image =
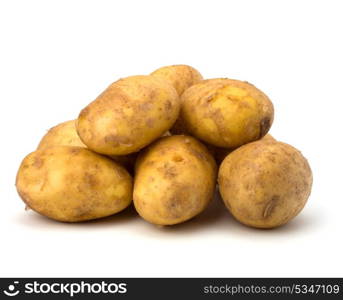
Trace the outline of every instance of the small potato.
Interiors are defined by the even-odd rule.
[[[257,141],[245,145],[235,150],[229,155],[225,159],[222,163],[219,170],[219,186],[221,195],[225,204],[234,217],[240,222],[246,225],[258,228],[271,228],[283,225],[296,216],[303,208],[311,192],[312,180],[312,173],[309,165],[307,161],[297,149],[285,143],[273,141]]]
[[[222,161],[226,158],[226,156],[230,154],[234,149],[230,149],[213,146],[209,144],[207,144],[207,146],[210,152],[214,157],[218,165],[220,165]],[[272,135],[268,134],[267,134],[259,141],[276,141]]]
[[[39,144],[37,149],[45,149],[54,146],[76,146],[86,148],[88,147],[82,142],[77,133],[76,129],[75,120],[71,120],[59,124],[51,128],[42,139]],[[131,153],[133,154],[117,156],[119,155],[113,155],[109,156],[110,158],[126,167],[129,171],[133,170],[134,165],[137,154],[135,153]]]
[[[192,137],[186,136],[176,136],[165,137],[160,139],[151,145],[141,153],[137,159],[133,194],[134,204],[139,215],[147,221],[154,224],[161,225],[171,225],[183,222],[192,218],[204,210],[212,198],[215,186],[216,176],[216,165],[214,159],[209,153],[206,147]]]
[[[166,66],[158,69],[151,73],[153,76],[169,81],[174,87],[180,96],[188,88],[193,85],[199,82],[203,79],[202,75],[195,69],[193,67],[186,65],[172,65],[170,66]]]
[[[198,83],[203,80],[202,76],[197,70],[190,66],[186,65],[173,65],[162,67],[158,69],[151,73],[151,75],[168,81],[172,84],[180,96],[184,93],[183,92],[191,86]],[[174,134],[188,134],[180,118],[178,118],[170,130]]]
[[[229,148],[236,148],[244,144],[260,139],[267,133],[273,122],[274,111],[272,103],[266,95],[249,83],[230,79],[209,79],[194,85],[188,89],[182,94],[181,103],[181,110],[178,122],[180,127],[184,127],[186,132],[208,143],[218,147]]]
[[[28,207],[45,216],[59,221],[70,222],[76,222],[90,220],[108,216],[116,213],[126,208],[132,201],[132,178],[125,169],[110,159],[81,147],[65,146],[56,146],[34,151],[24,158],[17,174],[16,183],[17,191]]]
[[[78,133],[82,141],[92,150],[99,153],[109,155],[125,155],[138,151],[168,131],[175,121],[178,116],[180,107],[180,101],[176,90],[167,81],[151,76],[132,76],[117,81],[111,85],[94,101],[81,111],[76,125]]]
[[[44,136],[41,140],[37,148],[38,149],[44,149],[48,148],[52,146],[58,146],[62,145],[69,146],[75,146],[82,147],[86,148],[86,146],[80,139],[77,133],[75,125],[75,120],[71,120],[59,124],[49,129],[49,130]]]

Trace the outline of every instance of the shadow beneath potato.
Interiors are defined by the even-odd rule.
[[[319,216],[309,214],[308,212],[302,212],[296,217],[288,223],[282,226],[271,229],[260,229],[247,226],[242,224],[236,220],[226,208],[220,195],[218,190],[216,190],[214,199],[203,213],[188,221],[183,223],[171,226],[162,226],[156,227],[160,233],[168,235],[171,234],[179,235],[184,234],[188,235],[192,232],[201,230],[203,231],[207,230],[215,231],[215,233],[222,233],[229,238],[235,237],[242,239],[261,238],[265,237],[269,239],[275,237],[275,238],[288,236],[296,234],[301,234],[305,231],[313,231],[316,227],[321,226]]]
[[[202,234],[206,231],[211,231],[216,234],[222,234],[224,238],[230,238],[234,237],[239,239],[264,238],[289,236],[307,231],[313,231],[316,227],[320,226],[319,216],[309,214],[308,212],[304,212],[284,226],[272,229],[258,229],[246,226],[236,221],[226,208],[217,189],[214,198],[204,212],[190,220],[183,223],[171,226],[159,226],[151,224],[140,218],[132,204],[120,213],[100,219],[76,223],[69,223],[59,222],[40,215],[32,210],[24,211],[16,216],[16,222],[26,226],[46,231],[68,227],[80,229],[94,230],[115,228],[119,226],[129,226],[141,234],[155,238],[175,236],[190,236],[194,234]]]
[[[17,217],[18,222],[26,226],[36,227],[37,225],[41,230],[43,225],[48,227],[48,228],[66,226],[74,228],[78,227],[81,228],[87,228],[88,231],[92,227],[96,228],[113,226],[125,224],[130,222],[139,217],[132,204],[124,210],[116,214],[106,217],[98,219],[88,221],[72,223],[55,221],[55,220],[45,217],[37,213],[32,210],[24,211],[19,215]]]
[[[240,223],[230,214],[227,219],[225,223],[220,225],[220,231],[223,231],[225,226],[227,233],[234,237],[245,238],[257,238],[265,237],[269,239],[271,237],[278,237],[293,236],[296,234],[302,234],[307,231],[313,231],[317,227],[321,226],[320,221],[320,217],[306,213],[301,213],[288,223],[282,226],[270,229],[263,229],[255,228],[244,225]]]
[[[170,226],[159,226],[155,228],[168,234],[169,233],[188,234],[193,231],[197,231],[212,227],[217,227],[219,222],[223,219],[230,218],[230,215],[221,199],[218,191],[216,190],[214,198],[210,203],[208,207],[202,213],[188,221],[178,224]]]

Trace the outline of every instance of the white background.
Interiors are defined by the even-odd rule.
[[[342,166],[343,56],[342,32],[343,28],[342,1],[200,1],[33,1],[14,1],[0,1],[0,81],[1,121],[0,252],[0,276],[245,276],[343,276],[343,227]],[[279,229],[263,231],[245,227],[235,222],[218,200],[202,215],[187,223],[169,228],[157,228],[141,220],[132,209],[107,219],[81,224],[65,224],[52,221],[24,209],[24,205],[17,195],[14,185],[16,172],[23,157],[34,149],[47,129],[63,121],[76,118],[80,110],[98,95],[107,85],[121,77],[137,74],[146,74],[161,66],[182,63],[192,65],[207,78],[224,77],[248,80],[268,94],[275,106],[275,120],[271,133],[278,139],[289,143],[300,149],[310,162],[314,175],[312,194],[305,209],[294,221]]]

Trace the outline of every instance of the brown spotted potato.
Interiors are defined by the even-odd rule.
[[[218,178],[220,193],[227,208],[238,221],[246,225],[258,228],[273,228],[285,224],[295,217],[303,208],[306,203],[311,191],[312,181],[312,173],[309,164],[300,151],[289,145],[281,142],[273,141],[257,141],[245,145],[235,150],[226,157],[220,166]]]
[[[87,148],[87,147],[81,140],[77,133],[76,129],[75,120],[71,120],[59,124],[55,126],[48,130],[48,131],[43,137],[38,145],[37,149],[45,149],[54,146],[76,146],[80,147]],[[109,155],[110,158],[124,166],[128,170],[132,173],[137,153],[132,153],[127,155]]]
[[[136,168],[133,197],[135,207],[140,216],[149,222],[158,225],[171,225],[180,223],[189,220],[203,211],[213,197],[217,172],[215,162],[205,146],[192,137],[180,135],[165,137],[160,139],[151,145],[140,154],[136,163]]]
[[[201,74],[194,68],[190,66],[186,65],[173,65],[169,66],[162,67],[158,69],[151,73],[152,76],[169,81],[174,87],[180,96],[181,96],[184,91],[191,86],[195,84],[200,82],[203,78]]]
[[[128,172],[121,166],[108,158],[81,147],[69,146],[56,146],[37,150],[31,153],[24,158],[17,173],[16,184],[17,191],[27,206],[40,214],[55,220],[67,222],[77,222],[90,220],[108,216],[121,211],[127,207],[132,201],[132,179]]]
[[[196,137],[205,142],[218,147],[234,149],[247,143],[260,139],[267,134],[272,124],[274,116],[274,111],[273,104],[265,94],[250,83],[242,81],[224,78],[204,80],[190,87],[182,94],[180,115],[177,122],[174,127],[178,127],[178,132],[184,132]]]
[[[81,111],[76,124],[77,131],[83,143],[92,150],[99,153],[109,155],[124,155],[137,152],[161,136],[171,128],[179,114],[180,106],[180,101],[177,93],[174,87],[168,82],[153,76],[145,76],[132,76],[117,81],[111,85],[94,101]]]

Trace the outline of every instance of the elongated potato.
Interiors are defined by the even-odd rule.
[[[272,124],[274,112],[272,103],[266,95],[249,83],[230,79],[210,79],[201,82],[192,86],[182,94],[181,103],[181,112],[178,122],[180,127],[185,128],[185,131],[209,144],[219,147],[228,148],[236,148],[242,145],[262,138],[268,131]]]
[[[125,169],[110,159],[81,147],[63,146],[58,146],[34,151],[25,157],[18,171],[16,181],[17,191],[28,207],[45,216],[59,221],[76,222],[100,218],[114,214],[126,208],[132,202],[132,179]]]
[[[190,219],[203,211],[212,198],[214,190],[216,177],[216,165],[214,159],[209,153],[206,147],[192,137],[178,135],[180,136],[163,137],[148,147],[137,159],[133,198],[136,209],[140,216],[149,222],[159,225],[171,225],[183,222]]]
[[[180,102],[177,92],[173,86],[166,81],[152,76],[132,76],[118,81],[109,86],[98,98],[81,111],[77,123],[77,131],[82,141],[92,150],[99,153],[109,155],[124,155],[138,151],[165,133],[174,123],[179,114]]]
[[[44,136],[40,142],[37,149],[45,149],[54,146],[76,146],[86,148],[88,147],[82,142],[77,133],[76,129],[75,120],[71,120],[59,124],[51,128]],[[121,164],[131,172],[132,172],[134,166],[137,153],[133,153],[128,155],[109,155],[110,158],[117,162]]]
[[[166,66],[158,69],[151,73],[153,76],[169,81],[174,87],[180,96],[188,88],[193,85],[199,82],[203,79],[202,75],[195,69],[193,67],[186,65],[172,65],[170,66]]]
[[[227,207],[235,218],[242,223],[252,227],[263,228],[271,228],[283,225],[296,216],[303,208],[311,192],[312,180],[312,173],[309,165],[307,161],[297,149],[285,143],[273,141],[257,141],[245,145],[235,150],[227,156],[220,166],[219,173],[219,186],[221,195]]]

